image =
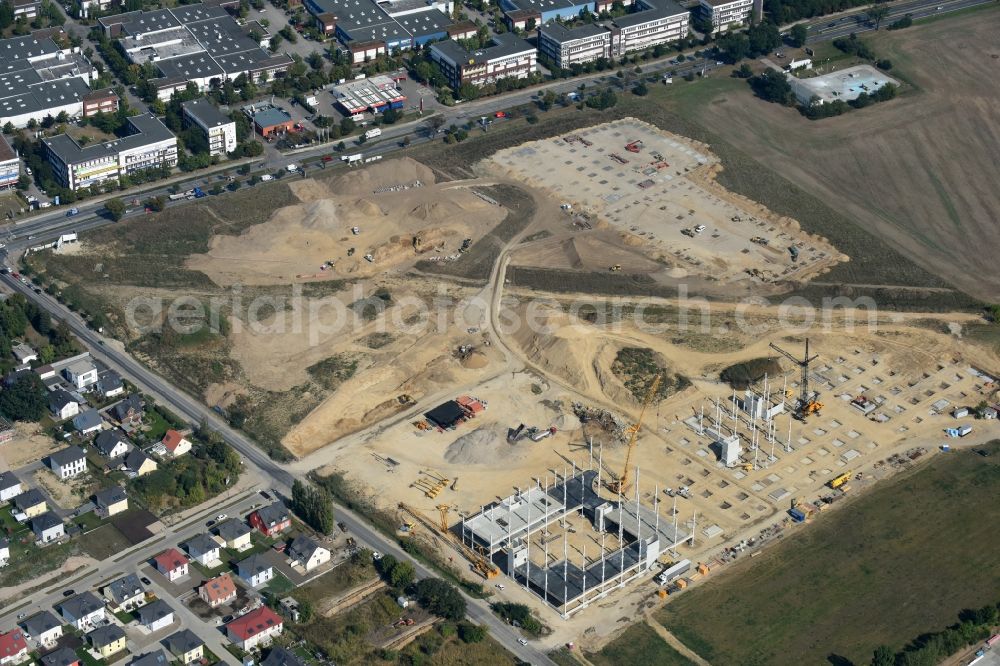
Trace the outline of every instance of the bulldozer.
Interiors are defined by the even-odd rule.
[[[609,269],[612,272],[619,272],[622,270],[622,266],[618,264],[617,264],[610,266]]]

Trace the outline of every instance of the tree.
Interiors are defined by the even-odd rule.
[[[789,36],[790,44],[794,47],[798,48],[805,45],[808,35],[808,27],[804,24],[799,23],[793,26],[790,31]]]
[[[892,649],[888,646],[882,645],[875,649],[871,663],[871,666],[894,666],[895,662],[895,655]]]
[[[376,564],[376,568],[387,584],[394,588],[403,589],[409,586],[415,580],[415,570],[412,564],[406,561],[400,561],[390,554],[385,554]]]
[[[869,20],[874,23],[875,30],[878,31],[881,23],[887,16],[889,12],[889,7],[884,4],[875,4],[866,11],[866,14]]]
[[[464,643],[478,643],[485,639],[487,634],[487,630],[485,626],[477,625],[467,621],[459,622],[457,629],[459,637]]]
[[[124,215],[126,211],[126,207],[123,201],[120,198],[116,197],[105,202],[105,207],[108,212],[114,221],[120,220]]]
[[[0,393],[0,412],[9,419],[15,421],[39,421],[45,414],[47,409],[46,390],[38,375],[33,372],[27,372],[18,376],[12,384]]]
[[[165,199],[161,196],[151,197],[146,203],[146,204],[152,211],[156,212],[160,212],[164,210],[166,205]]]
[[[779,71],[769,69],[761,74],[749,79],[750,86],[759,97],[767,101],[788,105],[794,101],[794,94],[785,74]]]
[[[648,88],[644,82],[638,82],[632,90],[633,94],[640,96],[644,96],[648,94]]]
[[[332,507],[332,501],[328,493],[324,489],[305,484],[298,480],[293,481],[291,509],[299,515],[306,524],[321,533],[328,534],[332,532],[334,525],[334,519]]]
[[[457,621],[464,617],[466,610],[466,605],[465,601],[456,588],[444,580],[433,578],[429,578],[417,582],[414,587],[416,597],[421,606],[430,612],[443,618]]]

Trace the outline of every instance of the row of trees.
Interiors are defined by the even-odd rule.
[[[768,20],[761,23],[753,25],[745,31],[730,31],[716,41],[721,59],[729,63],[734,64],[745,58],[756,58],[771,53],[783,43],[778,26]]]
[[[305,523],[320,533],[327,534],[331,533],[334,527],[334,518],[331,498],[325,490],[305,483],[296,479],[292,486],[291,508]]]
[[[966,609],[959,614],[959,622],[939,632],[922,634],[898,653],[887,646],[880,646],[874,652],[870,666],[934,666],[968,646],[983,642],[991,635],[993,627],[1000,623],[1000,603],[985,606],[978,609]]]

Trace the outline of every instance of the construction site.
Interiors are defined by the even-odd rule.
[[[803,234],[794,220],[779,218],[754,202],[735,195],[716,184],[714,175],[720,163],[706,145],[663,131],[642,121],[628,118],[498,152],[486,161],[483,170],[541,189],[560,202],[566,225],[583,237],[569,245],[554,238],[537,246],[534,252],[545,256],[550,266],[580,267],[599,257],[606,260],[609,271],[654,272],[665,264],[671,269],[670,277],[698,276],[722,283],[751,280],[763,283],[812,278],[844,258],[824,239]],[[616,241],[602,241],[600,234],[582,232],[609,228],[626,247],[613,250]],[[521,259],[531,264],[534,257]]]

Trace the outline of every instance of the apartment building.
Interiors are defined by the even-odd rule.
[[[432,60],[438,64],[451,85],[456,89],[467,83],[477,86],[491,84],[506,78],[526,79],[536,68],[537,52],[531,44],[508,32],[493,36],[493,45],[474,51],[468,51],[458,43],[450,39],[432,44],[430,50]]]
[[[699,8],[703,15],[712,22],[713,27],[717,30],[724,30],[733,25],[741,25],[749,21],[754,9],[754,0],[699,0]]]
[[[600,24],[587,24],[573,28],[568,28],[554,21],[540,27],[538,33],[538,52],[550,60],[558,67],[568,69],[574,64],[581,64],[604,58],[611,58],[612,32]]]
[[[128,120],[132,135],[111,141],[83,146],[69,136],[62,134],[43,140],[56,179],[64,186],[73,190],[97,184],[152,167],[175,167],[178,161],[176,139],[172,132],[154,115],[137,115]]]
[[[182,104],[184,120],[191,125],[197,127],[205,134],[209,147],[209,153],[213,156],[222,156],[236,149],[237,142],[235,122],[225,115],[221,111],[205,98],[199,98]]]

